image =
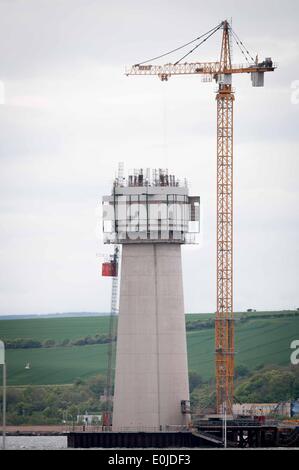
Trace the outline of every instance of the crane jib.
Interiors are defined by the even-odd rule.
[[[174,75],[191,74],[199,74],[214,75],[220,73],[228,74],[251,73],[261,73],[274,71],[277,65],[273,63],[264,65],[250,64],[239,64],[233,65],[229,68],[223,69],[218,61],[214,63],[187,63],[183,64],[147,65],[135,65],[126,69],[125,73],[127,76],[132,75],[155,75],[159,76],[162,74]]]

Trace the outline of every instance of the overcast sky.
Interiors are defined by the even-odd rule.
[[[150,0],[0,0],[0,201],[1,230],[0,235],[0,314],[38,313],[80,311],[110,311],[110,280],[100,277],[100,254],[107,251],[100,239],[100,205],[102,195],[109,193],[118,162],[123,161],[127,169],[138,167],[168,167],[172,173],[188,178],[192,194],[201,196],[202,233],[200,247],[183,247],[185,305],[188,312],[214,311],[216,303],[215,219],[216,213],[216,118],[215,83],[201,83],[200,77],[173,77],[167,84],[154,77],[124,77],[124,66],[141,61],[178,46],[209,30],[225,18],[232,19],[233,27],[254,57],[258,53],[261,59],[270,56],[280,65],[274,73],[265,74],[265,88],[252,88],[249,76],[234,77],[235,90],[235,208],[234,219],[235,309],[278,309],[299,307],[298,204],[298,140],[299,95],[293,87],[299,86],[299,40],[298,25],[299,9],[297,1],[256,1]],[[193,55],[193,60],[218,60],[221,35],[217,33]],[[235,63],[243,62],[236,46],[232,57]]]

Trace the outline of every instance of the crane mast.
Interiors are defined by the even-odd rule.
[[[218,413],[224,412],[224,407],[228,414],[232,414],[233,396],[234,362],[234,331],[233,298],[233,113],[234,95],[231,84],[231,74],[224,73],[231,68],[230,45],[230,39],[227,21],[223,27],[223,35],[221,53],[220,66],[223,76],[219,79],[218,91],[216,96],[217,106],[217,289],[217,306],[215,324],[216,381],[216,405]]]
[[[237,35],[232,29],[228,21],[224,20],[214,28],[203,35],[188,43],[169,52],[156,57],[150,60],[155,60],[173,53],[197,41],[201,41],[179,60],[174,63],[167,63],[163,65],[149,64],[149,60],[132,66],[126,70],[126,75],[156,75],[163,81],[167,81],[172,75],[200,75],[207,81],[216,80],[218,87],[216,98],[217,106],[217,246],[217,304],[215,324],[216,408],[218,413],[232,414],[234,390],[234,325],[233,302],[233,115],[234,93],[232,86],[232,75],[237,74],[251,74],[252,86],[257,87],[264,86],[264,73],[274,71],[276,66],[269,57],[262,62],[258,62],[258,57],[254,60]],[[219,30],[223,29],[220,60],[209,62],[181,62],[185,58]],[[243,64],[231,64],[231,47],[232,37],[247,61]]]

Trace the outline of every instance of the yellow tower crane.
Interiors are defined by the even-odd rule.
[[[233,301],[233,115],[234,93],[232,86],[232,74],[251,74],[252,86],[264,86],[264,73],[274,71],[276,66],[270,57],[259,63],[258,58],[253,59],[246,47],[232,28],[228,21],[224,20],[206,33],[183,45],[152,59],[134,65],[126,70],[126,75],[156,75],[163,81],[167,81],[172,75],[200,74],[205,82],[215,80],[218,86],[216,98],[217,104],[217,263],[217,304],[215,326],[216,380],[216,412],[232,414],[234,387],[234,324]],[[192,53],[220,29],[222,29],[222,41],[220,57],[220,61],[204,62],[181,62]],[[155,60],[176,52],[191,44],[195,44],[193,48],[176,62],[162,65],[153,65],[149,63]],[[231,61],[231,47],[234,39],[245,59],[246,63],[233,65]]]

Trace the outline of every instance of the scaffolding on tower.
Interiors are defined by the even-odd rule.
[[[102,263],[102,276],[112,277],[111,304],[108,332],[107,362],[106,378],[104,398],[105,404],[105,411],[103,415],[103,426],[110,427],[112,424],[113,402],[114,364],[115,346],[116,338],[116,325],[118,298],[118,275],[119,253],[119,246],[115,244],[114,253],[109,260]]]

